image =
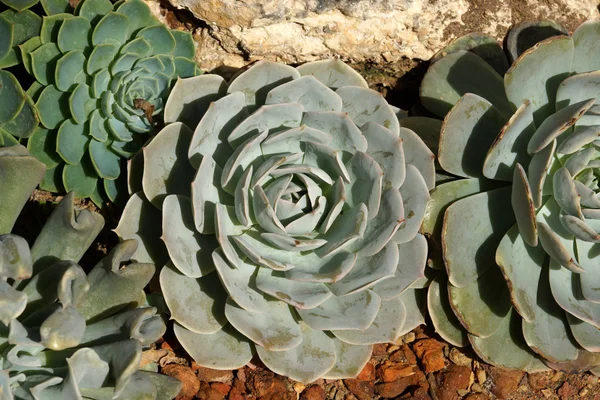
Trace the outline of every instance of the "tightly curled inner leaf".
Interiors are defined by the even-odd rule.
[[[21,92],[0,94],[2,104],[16,104],[11,127],[0,114],[0,130],[16,137],[28,137],[28,148],[31,154],[46,164],[48,169],[40,188],[51,191],[73,191],[77,197],[91,197],[98,205],[125,196],[123,189],[125,178],[121,172],[123,160],[131,158],[154,133],[155,119],[162,113],[165,100],[175,78],[193,76],[200,73],[193,60],[195,50],[191,34],[168,29],[152,16],[147,5],[142,0],[127,0],[114,5],[105,0],[83,0],[72,14],[54,12],[41,18],[27,10],[18,12],[10,10],[0,14],[0,30],[12,28],[15,33],[4,58],[9,58],[16,45],[21,45],[17,54],[22,55],[23,66],[36,79],[27,96]],[[4,38],[0,44],[0,63],[3,58]],[[8,80],[7,73],[2,71],[1,80]]]
[[[43,174],[44,165],[27,154],[25,147],[17,145],[0,149],[0,222],[0,356],[0,392],[2,399],[131,399],[137,396],[152,399],[172,399],[178,392],[182,384],[168,377],[138,370],[142,349],[156,340],[166,331],[164,322],[153,307],[144,307],[145,299],[143,288],[155,272],[152,264],[131,263],[123,267],[137,248],[135,241],[127,241],[120,244],[87,275],[77,263],[104,225],[104,219],[97,213],[73,208],[74,194],[68,194],[52,213],[31,249],[25,239],[9,233],[17,215]]]
[[[446,55],[432,64],[423,81],[420,94],[424,105],[444,120],[440,136],[439,163],[445,171],[463,178],[438,186],[432,197],[433,208],[426,218],[427,233],[441,239],[448,279],[443,278],[430,295],[429,309],[439,334],[462,344],[458,322],[468,331],[470,343],[485,361],[504,367],[537,370],[549,367],[568,370],[591,368],[600,364],[600,299],[598,295],[600,264],[600,122],[597,102],[600,92],[599,22],[585,22],[572,35],[547,37],[549,32],[560,34],[563,29],[546,21],[513,28],[506,39],[511,58],[515,60],[508,70],[495,71],[493,66],[507,62],[501,47],[479,54],[470,38],[462,38],[442,52]],[[447,293],[450,305],[442,304]],[[501,273],[507,284],[498,279]]]
[[[268,62],[259,62],[227,84],[219,76],[207,75],[177,81],[164,109],[167,125],[130,164],[130,187],[143,189],[131,197],[117,231],[122,238],[139,238],[145,246],[134,256],[139,260],[167,260],[156,252],[161,245],[154,220],[162,215],[162,237],[170,261],[160,274],[162,291],[175,323],[176,336],[198,364],[226,370],[246,364],[255,352],[270,369],[307,383],[320,377],[351,377],[357,375],[370,356],[372,344],[392,341],[422,322],[423,290],[409,289],[424,273],[428,242],[418,233],[434,180],[433,155],[415,133],[400,126],[395,113],[380,94],[367,88],[366,82],[356,72],[340,61],[322,61],[295,68]]]

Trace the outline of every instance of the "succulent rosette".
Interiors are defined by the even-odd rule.
[[[296,68],[270,62],[259,62],[234,78],[228,85],[220,76],[208,75],[178,80],[165,106],[165,121],[170,123],[130,163],[130,189],[133,193],[116,231],[123,238],[139,238],[144,244],[133,257],[139,260],[160,259],[161,237],[170,260],[160,274],[162,293],[170,310],[178,340],[198,364],[217,369],[241,368],[256,354],[273,371],[307,383],[321,377],[355,377],[369,359],[373,343],[391,342],[423,322],[424,276],[428,242],[419,231],[434,179],[433,155],[414,132],[400,126],[395,112],[380,94],[368,88],[364,79],[341,60],[312,62]]]
[[[29,154],[23,145],[0,148],[0,285],[0,396],[3,400],[104,399],[170,399],[175,397],[181,388],[181,383],[169,377],[138,369],[143,347],[155,342],[165,331],[165,324],[155,308],[144,306],[145,300],[143,289],[154,273],[154,265],[134,263],[123,265],[137,248],[135,241],[127,241],[119,244],[87,274],[77,263],[104,225],[104,219],[97,213],[73,208],[74,195],[68,194],[51,215],[31,248],[23,237],[9,233],[22,207],[44,174],[45,166]]]
[[[437,332],[456,346],[470,344],[485,361],[498,366],[536,371],[549,367],[557,369],[588,369],[600,364],[600,219],[600,120],[597,102],[600,91],[600,21],[583,23],[571,36],[561,34],[562,28],[550,22],[524,24],[512,28],[507,38],[507,56],[493,38],[475,34],[458,39],[435,58],[424,78],[420,92],[423,105],[443,120],[439,141],[438,159],[448,181],[434,190],[425,220],[424,229],[442,249],[444,271],[429,288],[428,307]]]
[[[0,15],[0,30],[10,24],[2,22],[12,18],[12,40],[0,39],[0,58],[3,46],[8,54],[4,58],[22,57],[23,66],[36,80],[25,93],[7,71],[0,72],[4,87],[0,97],[4,110],[0,115],[0,124],[9,120],[12,125],[1,126],[2,130],[19,139],[28,137],[27,146],[31,154],[46,164],[48,169],[40,188],[53,192],[72,191],[76,197],[89,197],[99,205],[126,195],[124,175],[119,181],[123,159],[129,159],[152,135],[173,82],[177,76],[188,77],[200,73],[193,59],[195,47],[190,33],[168,29],[155,18],[142,0],[127,0],[113,4],[108,0],[83,0],[72,13],[53,6],[44,7],[49,15],[41,18],[28,10],[16,11],[31,4],[9,4],[17,10],[8,10]],[[17,53],[14,44],[21,43]],[[31,28],[25,23],[31,19]]]

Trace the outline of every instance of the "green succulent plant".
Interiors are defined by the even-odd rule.
[[[117,180],[121,175],[122,160],[129,158],[155,133],[156,118],[160,118],[164,104],[175,77],[190,77],[200,73],[194,61],[195,47],[190,33],[168,29],[152,15],[147,5],[142,0],[127,0],[113,4],[108,0],[82,0],[72,14],[57,7],[44,7],[50,15],[40,18],[26,9],[17,13],[13,10],[6,11],[15,21],[17,15],[26,14],[16,22],[27,23],[26,17],[35,22],[35,26],[0,45],[0,58],[3,48],[10,49],[8,57],[14,59],[18,53],[22,58],[24,68],[36,79],[25,94],[15,80],[8,78],[6,71],[0,73],[2,80],[7,79],[9,91],[0,92],[0,104],[11,104],[0,116],[0,123],[11,120],[13,127],[2,126],[3,130],[18,138],[28,138],[27,146],[31,154],[46,164],[48,170],[40,188],[53,192],[72,191],[76,197],[85,198],[89,197],[97,204],[116,200],[120,196],[126,196],[125,179]],[[27,38],[16,53],[13,46]],[[23,25],[14,24],[13,31],[24,30]],[[11,25],[2,22],[9,20],[0,16],[0,27]]]
[[[0,397],[5,400],[114,399],[172,399],[179,391],[182,385],[174,379],[148,371],[138,370],[143,348],[158,339],[166,331],[164,322],[153,307],[140,307],[145,301],[143,290],[155,271],[152,264],[125,263],[136,249],[136,241],[125,241],[117,246],[87,274],[77,263],[104,225],[104,219],[97,213],[73,208],[73,193],[68,194],[51,215],[31,248],[23,237],[9,233],[21,208],[44,174],[45,166],[27,153],[26,147],[17,145],[0,149]]]
[[[338,60],[309,63],[297,68],[261,61],[227,82],[214,74],[178,80],[165,106],[165,121],[169,123],[129,164],[129,183],[132,194],[116,231],[122,239],[137,238],[144,244],[133,257],[139,261],[168,262],[160,274],[162,293],[169,308],[178,340],[198,364],[217,369],[239,368],[249,362],[255,353],[273,371],[307,383],[323,376],[332,378],[355,377],[370,357],[373,343],[391,342],[423,322],[424,295],[427,242],[419,231],[434,179],[433,155],[413,131],[401,127],[395,113],[380,94],[368,88],[364,79],[346,64]],[[160,255],[165,246],[168,254]]]
[[[549,368],[572,370],[592,369],[600,363],[600,190],[600,120],[597,102],[600,91],[600,21],[583,23],[571,36],[561,34],[565,30],[552,22],[521,24],[511,29],[506,40],[506,54],[493,38],[478,34],[463,36],[435,57],[423,80],[420,92],[423,105],[443,120],[439,139],[438,160],[446,181],[435,189],[425,217],[424,229],[444,255],[431,261],[442,271],[429,288],[428,309],[439,335],[456,345],[470,344],[485,361],[498,366],[534,371]]]

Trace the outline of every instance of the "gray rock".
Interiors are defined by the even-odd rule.
[[[426,60],[453,39],[467,32],[480,31],[501,39],[512,24],[528,20],[552,18],[571,30],[588,18],[597,18],[599,14],[597,0],[328,0],[169,0],[174,7],[191,11],[205,26],[195,33],[199,41],[198,58],[202,68],[209,70],[222,66],[238,68],[260,58],[294,64],[329,57],[338,57],[350,62],[394,63],[404,58]]]

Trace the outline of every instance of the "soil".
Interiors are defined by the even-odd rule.
[[[231,371],[215,370],[198,366],[188,356],[174,337],[168,336],[144,353],[143,362],[157,362],[161,367],[161,371],[182,381],[185,385],[177,400],[201,399],[206,400],[369,400],[389,399],[402,400],[414,399],[421,400],[484,400],[488,399],[525,400],[539,400],[600,399],[600,385],[597,377],[589,373],[569,374],[554,371],[528,374],[521,371],[500,369],[481,362],[470,348],[460,349],[448,344],[426,326],[420,326],[394,343],[376,345],[372,357],[356,379],[332,380],[321,379],[306,385],[272,373],[255,357],[247,367]]]

